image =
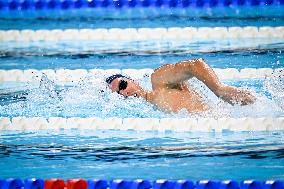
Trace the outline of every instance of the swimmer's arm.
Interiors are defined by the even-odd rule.
[[[179,62],[175,64],[169,64],[159,68],[153,73],[151,78],[153,89],[158,88],[165,88],[169,84],[181,84],[185,81],[189,80],[190,78],[195,77],[199,80],[203,82],[215,95],[232,104],[238,103],[245,104],[249,104],[253,102],[254,98],[249,92],[235,87],[227,86],[220,82],[216,74],[210,66],[202,59],[195,59],[193,60],[188,60]]]
[[[175,64],[168,64],[161,67],[156,70],[155,71],[152,75],[151,79],[153,87],[153,88],[160,87],[166,87],[166,85],[171,84],[182,84],[182,82],[186,81],[193,77],[195,77],[199,80],[206,84],[213,92],[217,92],[221,84],[215,73],[211,67],[209,67],[208,63],[207,65],[203,59],[196,59],[192,60],[188,60],[179,62]]]

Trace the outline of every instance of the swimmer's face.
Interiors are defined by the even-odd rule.
[[[139,97],[141,93],[142,89],[138,84],[133,81],[133,80],[122,77],[121,77],[112,81],[110,85],[109,86],[112,91],[113,92],[117,92],[119,94],[123,95],[125,97],[132,96]]]

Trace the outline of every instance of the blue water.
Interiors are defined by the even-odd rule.
[[[73,130],[69,131],[60,131],[22,132],[0,132],[0,147],[0,165],[1,169],[0,176],[2,178],[17,177],[22,178],[32,177],[51,178],[95,178],[112,179],[116,178],[133,179],[141,178],[146,179],[156,179],[160,178],[173,179],[190,179],[194,180],[205,179],[213,179],[218,180],[233,179],[237,180],[252,179],[264,180],[273,179],[284,179],[284,159],[283,132],[266,132],[218,133],[167,133],[123,131],[86,131]]]
[[[52,42],[32,42],[28,43],[14,42],[4,42],[0,43],[0,61],[1,59],[0,69],[63,69],[123,69],[132,68],[136,69],[151,68],[156,68],[167,63],[175,63],[182,60],[192,59],[201,57],[205,59],[210,66],[217,68],[235,68],[239,69],[246,68],[281,68],[284,64],[284,42],[280,39],[263,39],[223,40],[202,40],[180,41],[176,40],[164,41],[155,41],[151,40],[145,41],[74,41]]]
[[[238,132],[204,133],[145,132],[105,130],[101,131],[63,130],[55,131],[21,132],[0,131],[0,178],[18,177],[23,179],[30,177],[45,178],[95,178],[112,179],[116,178],[135,179],[139,178],[155,180],[160,178],[171,179],[190,179],[194,180],[207,179],[223,180],[228,179],[242,180],[249,179],[265,180],[272,179],[284,179],[284,135],[283,131],[271,132]],[[180,60],[203,57],[213,68],[283,68],[283,40],[275,39],[247,39],[243,40],[141,41],[96,41],[30,42],[21,43],[13,42],[0,42],[0,69],[97,69],[155,68],[166,63],[174,63]],[[208,101],[213,110],[200,114],[190,114],[184,111],[174,114],[164,113],[141,99],[129,98],[125,99],[109,91],[101,78],[86,78],[78,83],[62,83],[45,79],[43,86],[36,82],[0,82],[0,116],[10,117],[21,116],[29,117],[38,116],[49,118],[53,116],[68,117],[121,117],[152,117],[156,118],[209,117],[284,117],[283,88],[283,76],[277,75],[271,78],[248,80],[225,80],[226,84],[248,88],[257,96],[257,103],[249,106],[232,106],[221,101],[200,83],[193,80],[189,84],[199,90]],[[53,12],[40,11],[0,12],[0,29],[43,29],[133,27],[154,27],[249,26],[284,26],[284,12],[282,6],[272,7],[263,7],[218,8],[210,9],[164,9],[118,10],[102,9]],[[151,89],[149,77],[138,80],[147,89]]]
[[[211,133],[193,133],[116,131],[108,130],[100,131],[67,130],[59,131],[20,132],[0,131],[0,178],[17,177],[21,178],[38,177],[46,179],[55,177],[67,179],[72,178],[135,179],[139,178],[148,179],[190,179],[194,180],[207,179],[223,180],[228,179],[242,180],[249,179],[265,180],[272,179],[284,179],[284,141],[284,135],[283,131],[271,132],[233,132]],[[103,118],[112,117],[150,117],[159,118],[168,117],[172,118],[193,117],[282,117],[284,112],[281,106],[282,101],[279,95],[283,94],[283,87],[270,89],[275,83],[268,78],[259,80],[228,80],[223,82],[231,85],[248,88],[258,95],[258,101],[254,105],[241,107],[223,103],[207,89],[193,80],[190,84],[197,87],[208,99],[214,110],[201,115],[191,114],[183,111],[176,114],[169,114],[162,112],[143,100],[131,98],[125,99],[118,95],[107,90],[103,82],[98,82],[98,77],[94,78],[90,77],[78,83],[59,83],[55,81],[46,80],[45,85],[41,86],[36,82],[1,82],[0,87],[0,116],[9,117],[21,116],[30,117],[39,116],[48,118],[54,116],[67,117],[99,117]],[[39,56],[40,49],[34,51],[28,48],[15,48],[11,43],[6,50],[13,54],[14,66],[5,68],[20,69],[27,68],[22,60],[23,54],[27,53],[31,63],[29,68],[44,69],[51,66],[42,59],[56,63],[59,68],[73,68],[74,62],[70,63],[74,58],[69,53],[74,53],[72,49],[62,56],[61,47],[58,52],[53,49],[41,52],[46,53],[56,53],[43,58]],[[160,60],[165,56],[159,54],[130,56],[115,55],[120,62],[119,64],[112,63],[114,55],[109,54],[97,56],[104,57],[105,61],[93,63],[98,68],[125,68],[122,63],[133,66],[132,68],[154,67],[164,62]],[[264,54],[247,52],[242,51],[237,57],[246,57],[241,55],[248,54],[246,60],[251,62],[255,57],[260,56],[264,57],[271,62],[259,64],[255,67],[272,67],[274,56],[267,56],[266,50],[263,50]],[[221,52],[214,52],[215,60],[219,59],[219,63],[212,64],[216,67],[224,67],[223,62],[230,59]],[[146,88],[150,88],[150,78],[146,77],[138,81]],[[131,60],[136,59],[136,63],[144,59],[148,60],[143,66],[132,64]],[[77,64],[78,68],[88,68],[82,61],[79,55]],[[283,56],[281,51],[277,52],[280,63],[273,66],[277,67],[282,63]],[[240,68],[245,67],[245,64],[230,64],[230,67]],[[201,45],[195,44],[194,51],[202,51]],[[153,64],[148,58],[152,56],[159,62]],[[181,59],[177,53],[173,60]],[[219,43],[211,43],[220,48]],[[231,56],[238,54],[236,49]],[[90,57],[85,57],[86,61],[90,61]],[[214,45],[208,45],[210,48],[214,49]],[[75,48],[75,54],[80,52]],[[269,45],[262,48],[270,48]],[[258,58],[261,62],[264,58]],[[44,48],[43,42],[40,47]],[[282,43],[276,44],[282,46]],[[105,65],[108,61],[109,65]]]

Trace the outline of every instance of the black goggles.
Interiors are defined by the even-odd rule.
[[[127,81],[126,81],[122,79],[122,80],[119,81],[118,88],[119,89],[117,92],[119,95],[121,90],[125,90],[126,89],[128,85]]]

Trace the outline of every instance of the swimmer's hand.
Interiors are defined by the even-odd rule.
[[[235,87],[230,86],[222,85],[216,94],[219,97],[225,101],[233,105],[235,104],[246,105],[254,103],[254,101],[257,99],[247,90],[246,90]]]

